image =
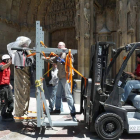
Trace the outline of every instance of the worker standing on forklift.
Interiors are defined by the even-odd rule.
[[[14,102],[12,93],[11,89],[13,88],[11,84],[10,83],[10,76],[11,72],[10,70],[10,66],[12,63],[12,61],[9,55],[6,54],[2,56],[2,62],[0,64],[0,99],[1,103],[0,101],[1,112],[2,120],[5,121],[9,121],[13,120],[13,114],[12,116]]]
[[[132,80],[128,81],[127,82],[124,88],[124,93],[122,95],[121,101],[122,105],[124,105],[128,97],[131,92],[132,89],[140,89],[140,53],[138,54],[137,55],[137,64],[138,62],[137,67],[135,71],[136,72],[130,73],[132,72],[126,72],[131,75],[131,77],[135,79],[136,80]]]
[[[58,44],[58,48],[61,49],[62,49],[62,53],[58,56],[61,58],[61,63],[59,58],[59,61],[57,57],[54,58],[58,61],[56,61],[57,63],[58,73],[59,83],[58,81],[58,86],[56,94],[56,98],[55,109],[53,112],[54,113],[60,113],[61,103],[62,97],[62,93],[64,89],[66,100],[67,98],[67,101],[71,114],[73,121],[77,121],[76,117],[75,116],[75,109],[74,102],[71,92],[70,86],[68,82],[67,83],[65,68],[64,62],[66,58],[66,56],[65,49],[66,51],[65,43],[63,42],[59,42]],[[72,61],[73,63],[73,60]]]

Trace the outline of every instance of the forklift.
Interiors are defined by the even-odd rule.
[[[85,88],[84,84],[85,85],[84,79],[82,79],[81,86],[81,110],[83,111],[84,115],[84,120],[87,124],[91,132],[96,132],[101,139],[106,140],[115,140],[119,138],[125,129],[129,134],[138,133],[140,133],[140,99],[139,90],[133,90],[126,105],[122,106],[121,101],[121,97],[124,92],[124,86],[129,78],[131,78],[129,74],[125,73],[124,70],[130,57],[137,48],[140,47],[140,43],[139,42],[127,44],[128,45],[116,49],[112,48],[113,58],[109,65],[107,64],[108,62],[108,51],[111,46],[115,46],[115,43],[111,42],[97,42],[94,48],[92,59],[90,74],[90,78],[87,79],[87,83]],[[116,61],[117,57],[119,56],[122,51],[124,51],[128,52],[128,53],[120,68],[118,73],[116,75],[115,79],[113,80],[108,81],[107,78],[111,69]]]

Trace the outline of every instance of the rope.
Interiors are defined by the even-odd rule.
[[[40,78],[40,80],[37,80],[35,81],[36,87],[40,87],[43,92],[44,92],[44,91],[41,86],[42,84],[42,80],[43,82],[44,78]],[[45,106],[43,102],[43,110],[46,115],[46,113]],[[41,94],[40,92],[40,96],[41,98]]]
[[[43,76],[44,76],[49,73],[52,69],[51,67]]]
[[[42,42],[44,41],[40,41],[40,44],[46,48],[49,48]]]
[[[38,112],[32,111],[28,111],[28,113],[36,113]]]
[[[36,53],[33,53],[28,55],[26,56],[28,57],[36,55]]]
[[[36,87],[40,87],[43,92],[44,92],[44,91],[41,86],[43,79],[41,78],[42,79],[38,80],[35,81]]]
[[[71,85],[71,88],[72,88],[72,84],[74,84],[72,83],[72,70],[74,70],[79,75],[84,78],[85,81],[85,87],[86,87],[87,78],[83,76],[80,72],[78,72],[75,68],[74,69],[72,64],[71,51],[70,49],[68,54],[66,58],[66,62],[65,62],[65,71],[66,71],[66,77],[68,79],[68,75],[71,75],[69,76],[69,82],[71,82],[72,83]],[[71,69],[68,71],[68,66]],[[69,72],[70,71],[70,72]],[[71,92],[72,92],[72,91]]]
[[[71,94],[72,92],[73,81],[72,78],[72,66],[73,68],[72,63],[71,50],[72,49],[69,49],[69,53],[67,54],[66,59],[65,66],[66,78],[69,83],[71,82]],[[69,71],[67,70],[69,69]],[[69,68],[68,67],[69,65]]]

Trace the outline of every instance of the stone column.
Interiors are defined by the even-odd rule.
[[[137,16],[136,9],[137,7],[136,0],[132,1],[126,0],[119,0],[121,1],[117,1],[117,5],[118,21],[118,36],[117,41],[118,39],[117,43],[118,47],[123,46],[124,46],[129,43],[136,42],[136,32],[135,34],[136,28],[136,14]],[[133,72],[135,68],[135,52],[129,60],[127,64],[127,66],[125,70],[126,71],[128,71]],[[123,57],[127,55],[127,54],[124,50],[123,53],[120,55],[119,60],[117,63],[117,68],[119,69],[123,61]]]
[[[91,15],[93,15],[93,0],[76,0],[76,13],[75,22],[76,34],[76,38],[78,42],[78,71],[84,75],[85,77],[89,77],[90,65],[90,52],[91,46],[93,43],[93,16],[91,19]]]

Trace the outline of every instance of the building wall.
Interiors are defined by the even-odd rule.
[[[40,21],[44,31],[45,31],[45,44],[50,47],[56,47],[59,41],[65,41],[67,48],[78,49],[78,55],[74,57],[76,61],[74,66],[85,76],[87,77],[89,76],[90,62],[90,55],[91,45],[95,44],[96,41],[102,41],[100,40],[109,41],[114,41],[117,47],[124,45],[131,42],[139,42],[140,38],[140,29],[139,25],[140,21],[140,1],[138,0],[100,0],[52,0],[14,0],[10,0],[6,1],[0,0],[0,46],[1,44],[0,53],[1,55],[7,52],[6,45],[11,42],[15,41],[18,36],[26,36],[31,38],[32,42],[30,47],[35,47],[35,21],[38,20]],[[126,71],[134,71],[136,63],[135,62],[135,53],[129,61],[127,66]],[[113,74],[115,75],[118,71],[121,64],[126,53],[122,53],[114,67]],[[110,33],[106,35],[99,34],[104,24],[105,24],[110,31]]]
[[[65,0],[61,1],[62,0],[52,0],[54,1],[48,0],[24,0],[26,1],[20,0],[12,0],[6,1],[0,0],[0,41],[1,39],[0,45],[3,46],[0,50],[1,55],[8,52],[6,46],[7,44],[15,41],[17,37],[21,36],[25,36],[30,38],[32,41],[30,48],[35,47],[35,34],[36,36],[35,28],[36,20],[40,21],[44,31],[44,43],[49,47],[57,47],[58,42],[63,40],[66,44],[68,49],[77,49],[76,39],[75,38],[75,24],[74,20],[75,14],[75,0],[68,0],[70,1]],[[77,69],[77,56],[73,56],[75,57],[75,65],[74,65]],[[13,75],[12,73],[12,77],[13,79]]]
[[[16,36],[19,36],[19,32],[16,32],[18,31],[14,28],[9,26],[4,22],[0,22],[0,60],[1,62],[1,57],[3,54],[7,54],[7,44],[12,43],[10,42],[16,41],[14,40],[18,37]],[[11,79],[13,79],[14,75],[13,74],[14,70],[13,72],[13,66],[11,66],[11,71],[12,75],[11,73]]]
[[[116,43],[116,47],[118,48],[122,46],[124,46],[129,43],[135,42],[139,42],[140,34],[139,25],[140,21],[140,16],[139,12],[140,2],[139,0],[114,0],[106,1],[106,4],[104,0],[102,1],[95,0],[94,2],[95,2],[94,8],[95,10],[95,32],[94,30],[95,37],[95,41],[101,41],[100,39],[104,39],[103,41],[112,41]],[[112,73],[115,77],[116,74],[119,70],[122,64],[124,56],[128,55],[127,54],[127,52],[123,51],[120,56],[119,56],[113,69]],[[135,52],[134,52],[127,64],[125,71],[129,71],[132,72],[135,70],[136,64],[136,57]],[[101,31],[103,24],[106,24],[107,28],[110,30],[110,34],[99,34],[100,30]]]

